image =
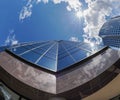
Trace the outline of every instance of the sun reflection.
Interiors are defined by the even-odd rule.
[[[90,44],[91,47],[94,47],[95,45],[92,41]]]
[[[90,44],[91,49],[92,53],[95,53],[97,50],[96,46],[98,46],[93,42],[88,43]]]

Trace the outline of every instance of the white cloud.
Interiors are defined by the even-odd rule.
[[[21,11],[19,16],[19,20],[22,20],[26,18],[31,16],[32,14],[32,9],[34,0],[28,0],[27,4],[23,7]],[[40,1],[41,0],[36,0],[36,3],[39,3]]]
[[[79,41],[78,37],[70,37],[70,39],[68,40],[72,41],[79,42]]]
[[[118,15],[120,14],[120,9],[119,11],[120,5],[120,0],[85,0],[88,5],[88,7],[84,12],[84,18],[85,22],[84,33],[85,31],[84,37],[85,37],[89,38],[91,41],[91,38],[96,38],[96,41],[101,42],[98,40],[100,40],[98,36],[99,31],[102,26],[106,21],[106,16],[115,16],[115,14],[119,14]],[[83,38],[85,39],[87,38]]]
[[[36,4],[40,4],[38,3],[43,2],[45,4],[49,2],[50,0],[28,0],[27,4],[23,7],[21,11],[19,16],[19,20],[24,20],[26,18],[30,17],[32,14],[32,9],[35,3]],[[74,10],[75,11],[80,11],[81,9],[82,3],[78,0],[51,0],[52,3],[53,2],[55,4],[63,3],[61,2],[67,3],[67,7],[66,7],[68,11]]]
[[[48,3],[48,0],[43,0],[43,3],[46,3],[44,4]]]
[[[68,7],[66,7],[68,11],[75,10],[73,11],[77,11],[81,10],[82,4],[79,0],[53,0],[51,1],[55,4],[58,4],[62,2],[69,4],[66,6]]]
[[[90,37],[91,36],[96,36],[97,34],[95,33],[98,33],[100,28],[106,20],[105,17],[108,16],[109,16],[110,12],[111,14],[112,9],[110,5],[107,1],[108,0],[105,1],[101,0],[98,0],[88,3],[88,10],[87,8],[84,12],[85,23],[86,25],[84,29],[85,33],[88,33]]]
[[[14,30],[10,30],[9,34],[6,40],[5,41],[5,45],[14,45],[18,44],[18,40],[16,40],[14,32]]]
[[[55,4],[58,4],[63,2],[68,4],[67,7],[66,7],[68,11],[74,10],[75,11],[79,11],[81,9],[82,5],[82,3],[78,0],[53,0],[51,1]]]
[[[20,14],[19,19],[22,20],[27,17],[30,17],[32,13],[31,9],[32,7],[32,5],[27,6],[29,7],[23,7],[23,9],[22,9]]]
[[[84,18],[84,22],[85,26],[83,30],[84,30],[85,34],[83,35],[84,41],[88,41],[86,42],[92,41],[92,38],[96,39],[96,42],[97,44],[102,41],[101,40],[99,36],[98,35],[99,31],[101,27],[106,21],[106,16],[113,16],[120,15],[120,9],[119,11],[120,5],[120,0],[85,0],[85,1],[88,6],[84,11],[82,11],[83,9],[82,7],[84,6],[80,0],[28,0],[27,4],[23,7],[20,13],[19,19],[21,20],[25,20],[23,19],[30,17],[32,14],[32,9],[35,3],[36,4],[37,4],[41,2],[45,3],[45,4],[51,1],[52,2],[55,4],[65,3],[67,4],[66,9],[69,11],[74,11],[75,13],[80,12],[82,12],[83,16],[82,17]]]
[[[36,4],[40,3],[42,1],[40,0],[36,0]]]

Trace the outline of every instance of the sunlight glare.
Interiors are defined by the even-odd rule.
[[[91,42],[90,45],[92,47],[94,47],[94,43]]]
[[[80,19],[83,15],[82,11],[78,11],[77,13],[76,11],[76,17]]]

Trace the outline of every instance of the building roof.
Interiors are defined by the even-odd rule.
[[[95,45],[94,47],[89,44],[81,42],[66,41],[60,40],[61,41],[56,41],[38,42],[34,42],[21,44],[14,46],[10,47],[8,50],[14,54],[25,60],[38,66],[39,67],[55,72],[57,72],[67,68],[74,64],[79,62],[87,58],[97,52],[104,48],[103,46]]]

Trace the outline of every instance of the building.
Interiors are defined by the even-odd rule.
[[[102,88],[112,80],[119,74],[119,67],[120,69],[119,58],[120,58],[119,51],[115,50],[112,49],[106,46],[94,45],[94,47],[89,44],[81,42],[74,42],[61,40],[59,41],[35,42],[19,44],[9,47],[1,47],[0,54],[0,96],[1,100],[5,100],[3,99],[6,98],[6,100],[24,100],[28,99],[35,100],[79,100],[88,96],[94,93]]]
[[[104,44],[110,46],[120,48],[120,16],[118,16],[113,18],[112,18],[103,25],[100,31],[99,35],[102,37],[103,41]]]

